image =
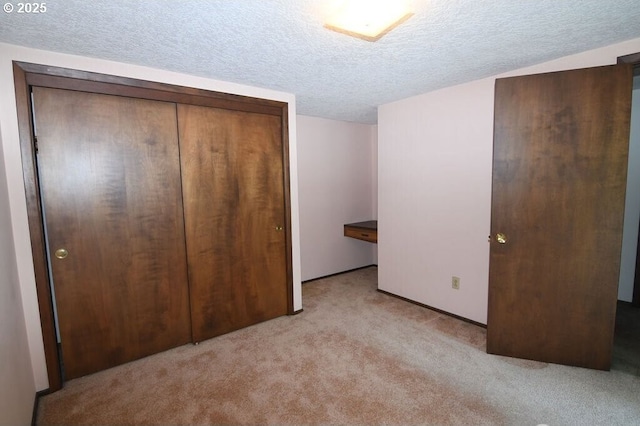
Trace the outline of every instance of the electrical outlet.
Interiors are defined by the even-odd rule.
[[[455,276],[452,276],[451,285],[453,289],[459,290],[460,286],[460,278]]]

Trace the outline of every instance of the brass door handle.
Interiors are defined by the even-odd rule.
[[[283,227],[281,226],[275,226],[275,230],[278,231],[282,231],[283,229]]]
[[[69,254],[67,250],[63,248],[62,248],[55,250],[55,257],[59,259],[65,259],[68,255]]]
[[[497,233],[496,235],[496,239],[499,244],[504,244],[507,242],[507,238],[505,234],[503,233]]]

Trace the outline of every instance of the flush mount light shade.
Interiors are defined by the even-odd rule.
[[[341,9],[327,20],[325,27],[329,29],[372,42],[376,41],[391,30],[407,20],[413,15],[401,1],[395,0],[351,0],[345,2]]]

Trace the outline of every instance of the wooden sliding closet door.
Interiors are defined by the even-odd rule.
[[[287,282],[285,228],[282,126],[280,116],[185,105],[178,105],[178,117],[190,290],[193,341],[198,341],[287,314]]]
[[[65,377],[70,379],[190,342],[190,323],[179,156],[175,104],[105,95],[35,87],[33,91],[35,127],[39,150],[37,157],[51,265],[57,303]]]

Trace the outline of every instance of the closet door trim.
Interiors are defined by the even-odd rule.
[[[293,301],[293,273],[292,256],[288,118],[288,103],[269,100],[122,77],[43,65],[13,61],[16,102],[23,175],[36,287],[49,385],[48,393],[62,388],[62,377],[54,322],[52,297],[49,285],[49,271],[47,265],[39,184],[36,171],[36,151],[31,113],[31,87],[36,86],[80,91],[219,108],[280,116],[282,121],[283,171],[286,237],[287,287],[288,315],[294,314]]]
[[[73,90],[128,97],[212,107],[232,110],[262,113],[271,115],[282,116],[284,108],[287,104],[282,102],[217,92],[187,87],[114,76],[69,69],[43,66],[34,63],[16,63],[25,71],[28,85],[33,86]]]

